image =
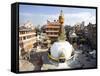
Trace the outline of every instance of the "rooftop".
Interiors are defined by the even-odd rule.
[[[19,31],[32,31],[34,28],[35,30],[35,28],[31,22],[29,20],[28,22],[19,26]]]

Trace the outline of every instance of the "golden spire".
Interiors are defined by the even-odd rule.
[[[61,9],[60,16],[63,16],[63,11]]]
[[[59,18],[59,23],[63,24],[64,22],[64,18],[63,11],[61,10]]]

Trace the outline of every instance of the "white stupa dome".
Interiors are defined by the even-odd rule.
[[[51,54],[51,56],[55,58],[60,58],[58,57],[62,54],[64,54],[66,60],[68,60],[71,56],[71,55],[74,50],[72,45],[67,41],[59,41],[61,42],[56,42],[52,45],[50,50]]]

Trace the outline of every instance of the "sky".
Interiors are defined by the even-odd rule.
[[[46,24],[48,19],[49,21],[53,22],[54,20],[58,20],[59,14],[60,16],[60,12],[62,9],[64,16],[64,25],[70,25],[72,26],[78,23],[81,23],[83,21],[85,22],[85,26],[86,25],[90,22],[94,24],[96,23],[96,9],[90,8],[84,8],[68,7],[61,7],[55,6],[57,7],[51,6],[45,6],[29,5],[21,5],[20,3],[19,8],[19,21],[20,25],[26,23],[27,21],[31,21],[32,22],[34,26],[38,26],[39,25],[41,26]]]

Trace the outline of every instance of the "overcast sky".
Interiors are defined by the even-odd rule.
[[[92,8],[93,9],[89,8],[82,8],[68,7],[59,7],[45,6],[28,5],[20,5],[19,8],[19,20],[20,24],[26,23],[27,21],[31,21],[35,26],[39,25],[43,25],[46,24],[47,20],[51,21],[51,22],[58,19],[61,9],[63,11],[65,22],[64,20],[64,25],[71,25],[71,26],[75,25],[75,24],[80,22],[85,21],[85,25],[86,25],[90,22],[92,23],[96,23],[96,10]]]

